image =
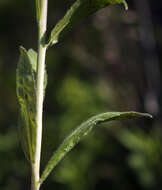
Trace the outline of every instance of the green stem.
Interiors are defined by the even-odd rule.
[[[40,14],[40,18],[38,22],[38,34],[39,32],[38,39],[38,51],[37,70],[37,79],[36,98],[36,123],[37,127],[36,136],[36,150],[34,159],[34,163],[32,165],[32,180],[31,190],[39,190],[40,186],[39,182],[40,176],[40,164],[41,152],[42,132],[42,125],[43,105],[43,97],[44,79],[45,63],[46,51],[47,49],[44,42],[45,42],[45,37],[47,25],[47,12],[48,0],[40,0],[40,9],[41,7]]]
[[[32,168],[31,182],[31,190],[39,190],[40,188],[40,184],[37,182],[36,177],[39,175],[36,174],[35,165],[36,164],[32,164],[31,168]]]

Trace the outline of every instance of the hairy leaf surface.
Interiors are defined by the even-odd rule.
[[[50,37],[48,41],[48,46],[50,46],[58,42],[64,35],[66,33],[73,27],[83,19],[88,16],[105,7],[111,4],[116,4],[120,3],[124,4],[126,10],[128,8],[127,4],[125,0],[76,0],[76,1],[67,12],[65,16],[59,21],[53,29],[51,33]]]
[[[93,127],[100,123],[107,122],[105,121],[120,120],[133,118],[140,117],[152,117],[151,115],[143,113],[133,112],[106,112],[108,113],[103,113],[93,117],[84,122],[78,127],[68,136],[54,153],[49,161],[46,166],[41,178],[40,183],[42,183],[47,177],[54,168],[67,153],[85,136],[93,129]]]

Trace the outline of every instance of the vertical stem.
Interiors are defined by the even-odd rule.
[[[42,131],[42,125],[43,105],[43,101],[44,75],[45,67],[46,47],[44,44],[45,40],[45,36],[47,25],[47,12],[48,0],[40,0],[40,9],[41,7],[40,14],[40,18],[38,22],[38,50],[37,69],[37,79],[36,98],[36,123],[37,127],[36,136],[36,150],[34,159],[34,163],[32,165],[32,175],[31,190],[39,190],[40,186],[39,182],[38,182],[40,178],[40,165],[41,151]]]

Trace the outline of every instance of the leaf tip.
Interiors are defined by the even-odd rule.
[[[19,50],[21,51],[25,48],[23,46],[19,46]]]
[[[147,114],[147,118],[148,117],[152,119],[154,117],[150,114]]]
[[[153,117],[151,114],[147,113],[142,113],[136,112],[132,112],[133,114],[138,116],[141,117],[146,117],[152,119]]]
[[[126,1],[124,0],[123,1],[123,3],[125,10],[128,10],[128,5]]]
[[[19,46],[19,50],[21,54],[26,53],[26,49],[22,46]]]

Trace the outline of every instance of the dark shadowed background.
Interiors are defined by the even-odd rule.
[[[42,156],[42,170],[53,151],[69,132],[88,117],[104,111],[125,111],[132,110],[150,113],[154,115],[154,120],[138,120],[123,122],[113,122],[97,128],[68,154],[43,185],[41,189],[70,190],[138,190],[158,190],[162,188],[162,105],[162,92],[161,88],[162,72],[162,0],[128,0],[129,10],[125,12],[123,6],[110,6],[83,21],[60,43],[48,51],[47,58],[48,84],[44,106],[44,130]],[[19,140],[17,124],[18,112],[18,104],[16,98],[15,76],[19,53],[19,46],[22,45],[26,48],[37,48],[37,28],[35,18],[35,9],[34,0],[0,0],[0,190],[28,190],[30,185],[30,167],[23,154]],[[65,13],[72,3],[72,0],[49,0],[48,28],[51,29]]]

